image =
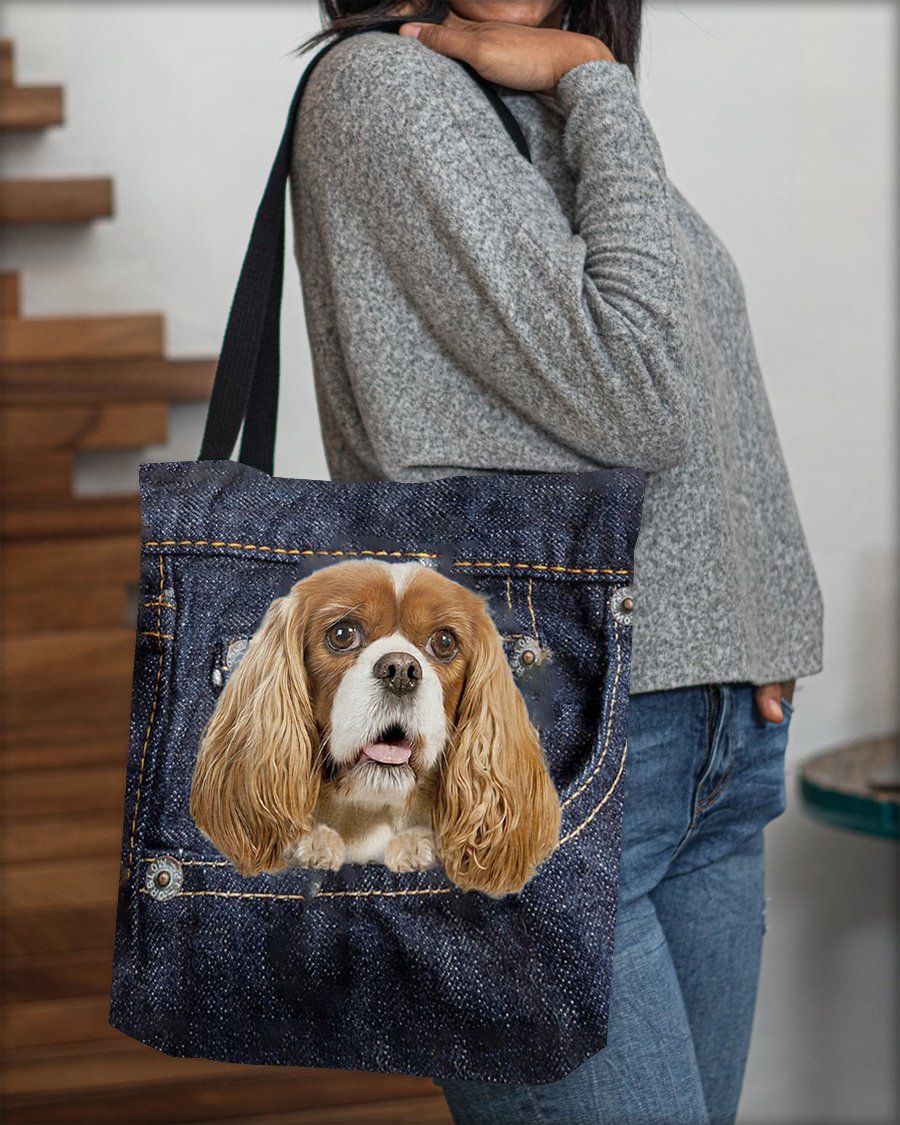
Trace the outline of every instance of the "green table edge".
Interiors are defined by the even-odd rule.
[[[807,811],[817,819],[837,827],[848,829],[888,839],[900,840],[900,804],[894,800],[876,800],[836,791],[816,785],[804,777],[799,777],[801,800]]]

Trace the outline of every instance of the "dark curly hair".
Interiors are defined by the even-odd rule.
[[[617,61],[628,66],[637,82],[637,62],[640,44],[642,0],[563,0],[562,26],[565,30],[595,36],[608,47]],[[449,0],[420,0],[421,6],[417,15],[400,17],[390,15],[390,9],[396,6],[397,0],[320,0],[324,28],[302,42],[291,54],[299,55],[319,45],[332,36],[342,38],[381,23],[401,25],[406,22],[442,22],[450,9]]]

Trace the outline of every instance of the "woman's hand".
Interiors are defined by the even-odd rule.
[[[514,89],[556,95],[556,85],[566,72],[582,62],[597,60],[616,61],[609,49],[597,37],[553,28],[530,27],[502,21],[470,21],[450,11],[441,23],[407,23],[400,26],[399,35],[414,35],[433,51],[467,62],[488,81]],[[406,14],[403,5],[399,14]]]
[[[776,723],[781,723],[784,718],[780,700],[784,698],[788,703],[792,702],[793,695],[796,679],[760,685],[754,688],[754,697],[757,709],[764,719]]]

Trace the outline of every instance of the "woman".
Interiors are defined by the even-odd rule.
[[[822,604],[754,351],[740,277],[724,245],[668,179],[657,140],[639,102],[635,78],[642,11],[635,0],[411,1],[401,6],[333,1],[324,5],[331,22],[309,45],[336,31],[346,35],[312,74],[298,118],[291,183],[300,272],[326,453],[332,478],[414,480],[500,470],[575,471],[625,463],[648,473],[643,522],[635,558],[636,610],[621,865],[607,1047],[560,1081],[529,1087],[441,1081],[456,1123],[661,1124],[734,1121],[748,1052],[764,929],[763,826],[785,809],[784,756],[795,679],[821,670]],[[455,61],[466,60],[494,85],[527,134],[533,165],[518,153],[477,85]],[[399,13],[399,33],[349,34]]]

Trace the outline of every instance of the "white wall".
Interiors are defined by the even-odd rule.
[[[885,1122],[894,1120],[896,848],[815,824],[798,806],[793,789],[801,761],[826,746],[896,728],[893,330],[896,248],[894,211],[896,5],[889,2],[650,2],[646,6],[641,92],[672,178],[730,247],[744,278],[756,344],[826,604],[826,669],[799,685],[788,763],[791,806],[768,830],[768,930],[755,1034],[741,1110],[741,1122]],[[123,2],[7,0],[2,9],[3,34],[16,39],[19,81],[64,83],[67,124],[43,137],[11,138],[4,143],[4,175],[113,175],[116,217],[84,228],[10,231],[4,239],[2,267],[22,269],[25,314],[153,310],[164,311],[170,357],[213,356],[217,352],[251,224],[302,65],[286,54],[319,23],[313,0]],[[281,422],[276,470],[282,476],[325,477],[298,282],[291,260],[286,271]],[[138,461],[196,458],[204,419],[202,408],[173,407],[171,441],[130,454],[82,456],[76,484],[84,493],[134,486]]]

